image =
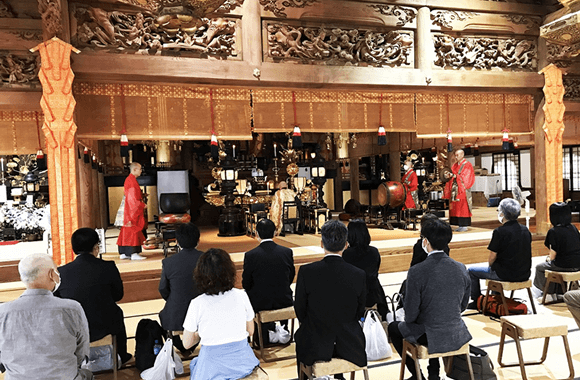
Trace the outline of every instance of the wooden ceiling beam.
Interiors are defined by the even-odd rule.
[[[428,91],[440,88],[447,91],[451,88],[461,90],[494,91],[509,89],[511,91],[533,93],[544,85],[543,77],[534,72],[517,72],[433,70],[428,78],[420,70],[412,69],[349,67],[327,67],[323,66],[264,63],[260,66],[251,65],[243,61],[226,61],[185,59],[173,57],[160,57],[81,54],[73,58],[72,68],[78,80],[87,80],[99,82],[129,82],[206,84],[240,86],[265,87],[377,89],[395,86],[404,88],[423,89]],[[253,76],[256,68],[260,70],[259,76]]]

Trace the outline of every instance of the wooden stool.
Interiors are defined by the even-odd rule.
[[[333,358],[328,362],[316,362],[311,366],[307,366],[300,362],[300,372],[298,380],[302,380],[304,379],[303,375],[306,375],[309,380],[312,380],[318,377],[342,373],[351,372],[351,380],[354,380],[356,371],[362,370],[364,375],[365,380],[369,380],[368,370],[367,367],[360,367],[346,360],[338,358]]]
[[[96,347],[107,346],[111,345],[113,349],[112,355],[113,363],[113,380],[117,380],[118,363],[117,350],[117,344],[115,335],[109,334],[101,339],[90,343],[90,347]],[[99,371],[93,373],[101,373],[107,371]]]
[[[485,300],[489,296],[491,291],[497,291],[501,296],[505,312],[509,312],[505,296],[504,295],[504,291],[512,291],[509,298],[513,298],[514,290],[527,289],[528,295],[531,303],[532,309],[534,314],[537,314],[532,293],[531,292],[532,281],[528,280],[523,282],[507,282],[495,280],[486,280],[487,287],[486,296]],[[485,305],[483,305],[483,310],[485,310]]]
[[[269,378],[268,374],[259,366],[256,366],[253,371],[252,373],[245,377],[238,380],[268,380]]]
[[[543,295],[541,303],[545,305],[546,304],[545,299],[548,292],[549,286],[552,283],[556,283],[560,284],[564,292],[571,290],[572,285],[575,284],[578,286],[578,282],[580,279],[580,271],[574,272],[561,272],[546,270],[545,273],[546,278],[546,282],[545,286],[543,290]],[[559,302],[557,300],[550,303],[554,303]],[[568,286],[565,284],[568,283]]]
[[[445,370],[448,375],[452,367],[452,358],[456,355],[466,355],[466,360],[471,380],[474,380],[474,376],[470,358],[469,343],[467,343],[458,350],[444,353],[429,354],[427,347],[420,345],[416,345],[409,342],[407,340],[403,340],[403,351],[401,355],[401,361],[400,380],[403,380],[405,371],[407,352],[413,358],[415,362],[416,376],[418,376],[421,372],[418,358],[419,359],[425,359],[450,357],[445,366]]]
[[[262,324],[272,322],[287,320],[291,320],[290,339],[286,346],[293,342],[294,334],[294,319],[297,317],[293,306],[291,306],[286,308],[274,310],[267,310],[258,312],[254,318],[254,322],[257,324],[260,353],[260,358],[265,362],[272,362],[272,361],[288,359],[297,357],[295,354],[284,357],[279,357],[272,359],[267,359],[264,354],[264,338],[262,335]],[[254,341],[253,343],[254,347],[256,346]]]
[[[513,316],[501,317],[502,330],[499,347],[498,357],[498,361],[501,367],[518,366],[519,364],[523,380],[527,379],[525,371],[525,365],[534,365],[543,363],[546,358],[550,336],[562,336],[570,371],[570,380],[574,378],[574,369],[567,338],[568,326],[568,319],[564,317],[539,315],[522,315],[520,316]],[[520,339],[526,339],[545,338],[543,352],[540,361],[532,362],[524,362],[520,343]],[[503,350],[506,335],[515,340],[519,363],[503,364],[502,359]]]

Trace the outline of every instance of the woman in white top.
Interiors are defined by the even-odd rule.
[[[198,357],[193,359],[190,364],[191,374],[191,379],[201,380],[220,379],[238,379],[249,375],[259,363],[248,343],[247,336],[253,334],[254,326],[253,322],[254,312],[245,291],[234,288],[236,277],[236,269],[228,253],[224,250],[212,248],[200,256],[193,274],[196,285],[202,294],[192,300],[185,317],[183,343],[186,349],[199,342],[202,346]]]

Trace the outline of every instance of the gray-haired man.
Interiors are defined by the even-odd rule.
[[[468,269],[471,280],[471,296],[472,302],[468,305],[468,309],[476,309],[476,301],[481,294],[480,279],[487,279],[514,282],[527,281],[531,274],[531,234],[527,228],[517,222],[521,209],[520,203],[511,198],[506,198],[501,201],[498,207],[498,219],[503,225],[495,229],[488,247],[490,253],[487,265],[473,266]]]
[[[92,372],[79,368],[82,362],[89,353],[89,332],[88,323],[81,305],[77,301],[55,297],[52,293],[60,284],[60,275],[51,257],[45,254],[31,254],[21,260],[18,267],[21,279],[27,288],[17,300],[0,305],[0,361],[6,370],[6,379],[15,380],[27,380],[41,378],[47,380],[84,380],[93,379]]]

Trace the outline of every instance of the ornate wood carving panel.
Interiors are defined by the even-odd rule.
[[[566,76],[563,78],[563,82],[565,89],[564,99],[569,100],[580,100],[580,76],[572,77]]]
[[[265,60],[277,62],[296,62],[306,64],[369,66],[381,67],[385,66],[398,67],[412,67],[414,59],[414,32],[401,30],[381,31],[369,29],[329,27],[323,25],[311,26],[303,26],[287,23],[263,21],[263,28],[266,34]]]
[[[29,87],[36,87],[40,85],[38,78],[38,73],[40,66],[40,61],[39,57],[31,54],[21,55],[8,54],[2,53],[0,56],[0,82],[2,86],[7,85],[16,86],[21,85]]]
[[[537,69],[537,45],[535,40],[529,39],[498,37],[458,37],[448,34],[435,34],[433,37],[436,54],[435,66],[443,68],[460,69],[532,71]]]
[[[387,16],[391,16],[395,17],[398,21],[396,23],[397,26],[405,26],[415,21],[417,15],[417,11],[415,8],[396,5],[373,4],[368,6],[372,8],[377,12],[383,15]]]
[[[97,8],[78,6],[73,10],[73,23],[72,42],[75,47],[99,51],[120,52],[133,54],[166,55],[177,55],[197,57],[201,58],[214,57],[225,59],[241,59],[237,39],[240,20],[232,17],[225,18],[202,18],[200,26],[193,28],[183,28],[176,30],[167,30],[157,25],[156,20],[153,16],[141,13],[129,14],[116,11],[110,12]]]
[[[265,11],[271,12],[276,16],[280,18],[287,18],[286,8],[303,8],[313,4],[318,0],[259,0],[260,3]]]
[[[477,12],[453,10],[445,10],[437,9],[431,11],[432,30],[446,30],[478,32],[489,33],[490,31],[496,34],[513,34],[532,35],[536,36],[539,35],[539,28],[542,22],[541,17],[518,14],[500,14],[481,12]]]

